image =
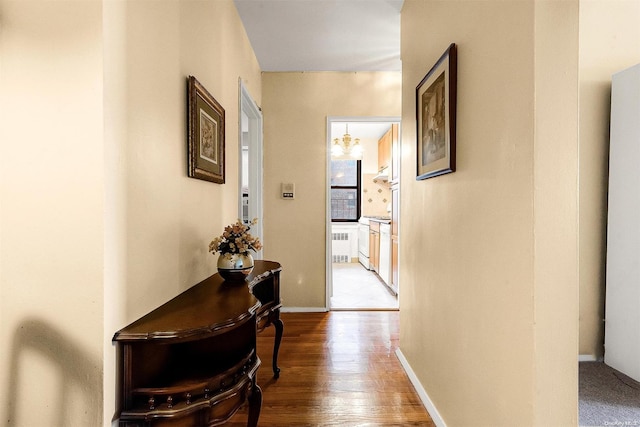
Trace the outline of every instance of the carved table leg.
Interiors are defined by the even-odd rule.
[[[273,358],[273,370],[275,379],[279,378],[280,369],[277,364],[278,353],[283,333],[283,327],[284,325],[282,320],[279,318],[273,322],[276,331],[274,347]]]
[[[250,427],[257,427],[262,403],[262,392],[260,387],[255,383],[251,393],[248,398],[249,406],[247,426]]]

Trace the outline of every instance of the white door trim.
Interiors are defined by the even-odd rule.
[[[326,222],[325,231],[326,229],[325,237],[326,241],[325,245],[326,249],[325,259],[326,273],[326,286],[325,307],[327,311],[331,310],[331,298],[333,291],[332,269],[331,214],[331,146],[332,142],[331,137],[331,128],[333,122],[368,122],[372,123],[381,122],[391,122],[401,124],[401,117],[397,116],[327,116],[326,125],[326,151],[327,155],[326,168],[326,199],[325,214]]]
[[[243,122],[242,117],[243,113],[247,116],[248,122],[245,127],[248,131],[247,138],[249,149],[249,219],[258,218],[259,223],[252,227],[252,234],[260,238],[261,242],[264,242],[263,229],[264,231],[263,214],[263,118],[261,110],[252,98],[241,79],[239,81],[239,133],[238,156],[239,166],[238,170],[240,175],[238,183],[238,217],[242,219],[242,179],[243,167],[242,160]],[[256,252],[256,258],[262,258],[262,251]]]

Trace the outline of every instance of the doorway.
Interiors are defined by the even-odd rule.
[[[399,209],[400,117],[327,117],[327,130],[328,158],[327,165],[327,249],[326,266],[327,288],[327,308],[331,310],[398,310],[399,276],[397,269],[398,261]],[[354,155],[350,148],[357,144],[363,149],[361,155]],[[344,152],[338,155],[335,151],[336,145],[342,146]]]
[[[256,217],[259,221],[251,227],[252,234],[264,242],[263,235],[263,145],[262,132],[263,120],[261,111],[240,79],[239,86],[240,111],[239,118],[239,185],[238,216],[246,225]],[[262,259],[262,250],[256,252],[256,259]]]

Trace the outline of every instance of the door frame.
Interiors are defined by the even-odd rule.
[[[399,116],[327,116],[326,123],[326,150],[327,154],[326,163],[326,181],[325,186],[326,190],[325,217],[325,273],[326,279],[325,310],[331,311],[331,297],[333,293],[332,256],[331,209],[331,147],[332,143],[331,126],[333,122],[367,122],[371,123],[384,122],[396,123],[401,126],[402,118]],[[401,156],[401,144],[398,145],[398,155]]]
[[[249,173],[248,185],[249,189],[249,219],[258,218],[258,223],[252,227],[252,234],[264,242],[263,232],[264,228],[263,217],[263,118],[261,109],[255,102],[243,82],[239,78],[239,99],[238,130],[239,134],[238,155],[239,170],[238,191],[238,218],[243,218],[242,174],[244,170],[243,165],[243,141],[245,129],[247,133],[247,141],[249,156],[248,167],[249,171],[255,171],[254,175]],[[256,259],[262,258],[262,250],[256,252]],[[243,113],[247,118],[247,124],[243,120]]]

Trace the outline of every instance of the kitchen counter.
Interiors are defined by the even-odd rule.
[[[382,216],[364,216],[360,218],[359,222],[363,224],[367,224],[372,221],[386,224],[390,224],[391,220],[391,218],[390,217]]]
[[[370,218],[370,221],[378,222],[382,224],[389,224],[391,223],[391,219],[389,218],[383,218],[385,219],[379,218]]]

